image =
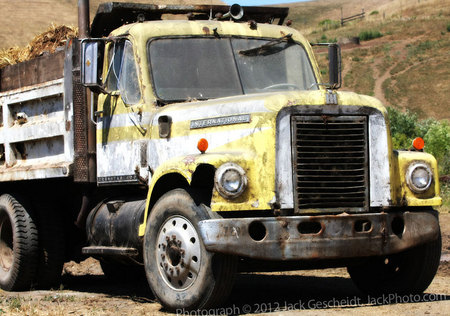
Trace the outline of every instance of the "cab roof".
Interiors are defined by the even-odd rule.
[[[197,20],[207,20],[220,19],[230,11],[230,6],[212,5],[159,5],[135,3],[128,3],[109,2],[100,4],[91,26],[90,37],[101,37],[106,36],[116,29],[123,25],[138,22],[162,20],[165,15],[181,15],[180,19]],[[253,21],[257,23],[276,23],[281,26],[288,14],[289,8],[283,7],[262,7],[242,6],[243,16],[237,21],[242,22]]]

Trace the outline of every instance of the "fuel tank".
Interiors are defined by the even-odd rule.
[[[142,249],[142,240],[138,235],[139,226],[143,221],[145,206],[145,199],[137,199],[113,199],[101,202],[89,213],[86,224],[88,242],[90,246],[117,247],[122,247]]]

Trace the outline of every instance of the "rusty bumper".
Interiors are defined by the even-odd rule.
[[[249,218],[215,219],[200,221],[199,226],[200,232],[207,250],[211,251],[252,258],[270,260],[336,259],[341,258],[351,258],[392,254],[437,239],[439,232],[439,223],[437,217],[433,213],[425,212],[399,212],[393,213],[328,215],[320,216],[305,216]]]

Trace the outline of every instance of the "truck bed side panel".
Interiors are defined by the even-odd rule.
[[[71,176],[74,153],[73,154],[72,104],[71,97],[72,83],[64,81],[64,61],[60,52],[49,56],[45,64],[49,66],[49,74],[44,74],[47,69],[43,64],[34,69],[29,66],[18,64],[15,69],[20,72],[5,82],[7,86],[16,88],[0,92],[0,181],[11,181],[63,177]],[[18,70],[27,69],[31,72],[29,78],[25,75]],[[71,58],[71,51],[69,48],[66,52],[68,58]],[[43,79],[54,78],[58,74],[58,78],[41,82]],[[21,82],[22,78],[28,78],[25,84]],[[2,90],[6,87],[2,81]],[[33,63],[36,67],[40,62]],[[5,78],[4,71],[1,79]],[[54,63],[50,63],[53,57]]]

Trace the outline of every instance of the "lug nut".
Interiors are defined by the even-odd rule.
[[[165,254],[161,254],[162,261],[163,260],[165,260]]]
[[[168,264],[166,263],[164,263],[164,269],[167,270],[168,268]]]
[[[169,270],[170,274],[173,274],[173,269],[171,267]]]
[[[176,235],[172,235],[172,238],[175,242],[176,240]]]
[[[169,236],[166,236],[166,241],[169,242],[170,240]]]
[[[177,266],[176,271],[178,276],[180,274],[180,270]]]
[[[181,247],[181,241],[177,241],[178,248],[179,247]]]

